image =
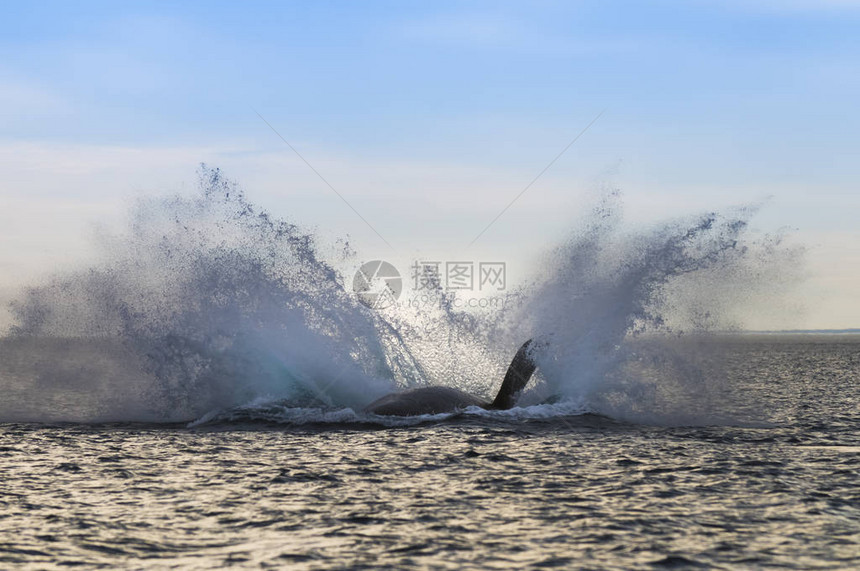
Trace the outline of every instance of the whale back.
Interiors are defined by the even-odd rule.
[[[432,386],[413,389],[389,394],[375,401],[366,407],[365,411],[376,415],[409,416],[446,413],[463,409],[469,406],[488,407],[489,403],[465,392],[453,388],[438,386]]]
[[[497,395],[495,399],[488,408],[503,410],[510,409],[515,405],[519,395],[525,387],[536,369],[536,365],[530,353],[532,339],[529,339],[520,347],[510,365]]]
[[[437,386],[417,388],[393,393],[385,396],[373,402],[364,409],[365,412],[379,415],[402,416],[410,416],[453,412],[471,406],[477,406],[482,408],[503,410],[512,408],[537,367],[531,356],[530,351],[532,340],[530,339],[520,347],[509,367],[495,400],[490,403],[463,391],[448,387]]]

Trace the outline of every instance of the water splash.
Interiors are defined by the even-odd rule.
[[[231,422],[281,419],[285,422],[366,422],[358,411],[371,400],[399,386],[446,384],[491,398],[516,347],[529,337],[537,338],[538,380],[521,400],[527,415],[544,418],[553,411],[588,410],[626,419],[677,423],[700,419],[722,389],[720,368],[701,351],[700,335],[740,327],[743,308],[791,280],[798,251],[784,246],[778,237],[751,240],[747,225],[756,208],[741,208],[724,215],[710,213],[637,231],[624,230],[618,193],[609,193],[580,230],[547,256],[539,278],[515,291],[502,311],[455,311],[452,297],[441,290],[436,307],[395,307],[378,312],[361,305],[332,265],[321,257],[314,236],[255,207],[219,170],[201,169],[198,197],[149,198],[134,206],[126,233],[100,237],[100,263],[29,288],[11,307],[17,322],[10,336],[0,340],[0,375],[8,396],[0,408],[0,420],[111,420]]]
[[[801,249],[784,245],[780,236],[749,237],[749,221],[759,207],[741,207],[724,214],[712,212],[635,231],[624,231],[618,192],[607,194],[584,228],[548,255],[542,279],[527,286],[524,304],[510,321],[525,324],[528,334],[540,340],[537,359],[546,385],[543,393],[588,402],[591,409],[615,417],[648,422],[684,423],[723,422],[718,402],[727,389],[726,375],[708,338],[744,328],[743,312],[766,303],[797,279]]]
[[[134,388],[141,396],[147,419],[155,410],[162,419],[190,419],[214,408],[233,406],[262,395],[330,405],[357,406],[370,395],[392,389],[392,379],[407,382],[414,376],[414,364],[396,337],[380,335],[387,325],[345,290],[340,277],[330,265],[317,257],[313,237],[295,226],[256,209],[234,184],[224,179],[218,169],[200,169],[200,195],[194,198],[173,197],[141,201],[134,209],[127,234],[101,237],[101,264],[54,279],[30,290],[12,307],[17,323],[11,334],[19,340],[63,337],[118,342],[125,352],[135,357],[137,372],[125,379],[135,386],[116,386],[115,393]]]

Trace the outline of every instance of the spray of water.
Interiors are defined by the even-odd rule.
[[[542,278],[526,287],[525,303],[514,314],[512,322],[525,325],[530,335],[540,340],[536,355],[546,384],[543,392],[584,403],[587,408],[610,416],[645,422],[694,423],[724,421],[718,402],[729,389],[712,338],[744,328],[744,312],[771,302],[797,280],[801,248],[786,246],[780,236],[749,237],[749,221],[759,207],[735,208],[727,214],[711,212],[632,232],[623,228],[619,192],[606,194],[585,227],[547,256]]]
[[[698,415],[717,374],[691,357],[689,338],[739,326],[738,309],[789,280],[784,272],[798,252],[782,246],[778,238],[755,241],[745,237],[751,207],[727,215],[707,214],[633,233],[622,229],[618,193],[610,193],[579,232],[547,256],[539,278],[515,292],[504,310],[475,313],[455,310],[443,291],[435,308],[396,307],[377,312],[360,304],[339,273],[321,257],[312,235],[255,207],[216,169],[200,168],[200,195],[143,200],[133,208],[126,233],[101,236],[99,264],[53,278],[24,292],[11,307],[17,323],[8,337],[0,340],[0,376],[8,396],[0,408],[0,420],[128,420],[253,419],[338,422],[361,419],[356,413],[372,399],[398,387],[441,383],[491,397],[515,348],[526,338],[537,338],[538,381],[521,402],[533,406],[550,397],[562,407],[532,406],[535,415],[570,414],[570,406],[640,420]]]
[[[236,405],[261,396],[355,407],[371,395],[391,389],[393,379],[409,382],[415,373],[408,353],[395,336],[381,335],[387,324],[344,290],[339,274],[316,255],[312,236],[255,208],[219,171],[203,167],[200,172],[200,195],[191,199],[175,197],[142,201],[133,210],[127,234],[101,237],[101,264],[75,273],[59,276],[26,292],[12,307],[17,323],[11,334],[17,340],[67,338],[103,349],[107,344],[123,352],[123,361],[133,361],[108,392],[134,394],[142,407],[134,418],[190,419],[212,409]],[[51,385],[49,369],[41,375],[42,386]],[[68,377],[56,381],[68,385]],[[94,402],[105,395],[93,394]]]

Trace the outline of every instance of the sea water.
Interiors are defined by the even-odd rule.
[[[150,199],[136,206],[125,234],[103,237],[101,262],[45,280],[22,293],[13,306],[15,325],[0,342],[0,561],[3,567],[210,568],[218,566],[307,568],[498,568],[516,566],[572,568],[856,568],[860,563],[860,406],[860,336],[753,334],[738,331],[745,308],[776,295],[792,279],[798,253],[776,237],[752,238],[746,227],[754,209],[707,213],[631,233],[621,222],[615,196],[598,205],[591,219],[547,255],[543,275],[522,287],[504,311],[466,314],[443,302],[431,310],[372,310],[358,302],[308,233],[255,207],[217,171],[203,169],[199,197]],[[534,337],[538,373],[516,407],[505,412],[470,409],[431,417],[387,418],[363,413],[363,405],[393,389],[443,383],[490,398],[518,344]]]

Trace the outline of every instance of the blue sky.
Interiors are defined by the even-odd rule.
[[[754,326],[860,327],[860,234],[858,230],[860,162],[860,0],[644,1],[640,2],[157,2],[3,3],[0,7],[0,164],[8,177],[0,184],[1,294],[86,253],[90,226],[118,220],[133,196],[190,189],[201,160],[217,166],[244,185],[253,201],[331,236],[349,234],[360,253],[368,257],[508,256],[522,261],[564,235],[597,187],[614,184],[623,190],[631,222],[642,222],[770,198],[755,224],[763,233],[786,227],[809,249],[809,278],[795,294],[807,310],[793,324],[759,320]],[[462,248],[602,109],[606,113],[511,210],[467,255]],[[256,110],[278,129],[399,250],[393,254],[285,146],[256,115]],[[510,232],[511,216],[525,230]]]

